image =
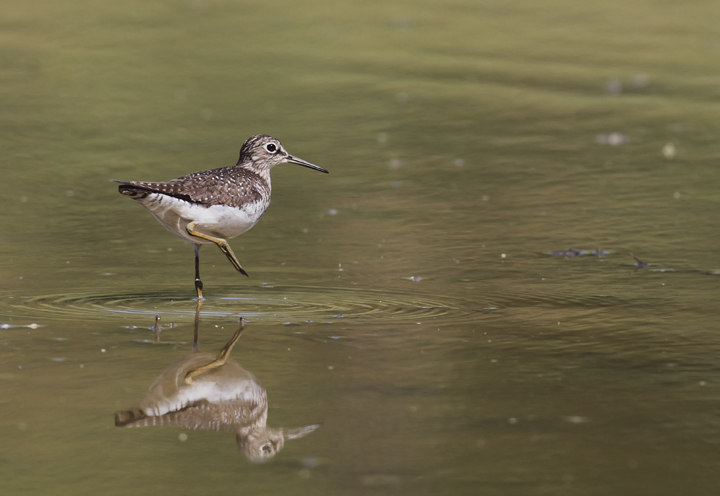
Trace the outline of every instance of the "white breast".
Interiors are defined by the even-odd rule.
[[[204,234],[225,239],[231,239],[245,232],[255,225],[262,216],[269,203],[263,201],[244,205],[242,208],[229,207],[220,205],[206,206],[196,204],[158,193],[153,193],[137,201],[153,214],[158,221],[169,231],[193,244],[207,244],[211,242],[190,236],[185,229],[190,222],[196,222],[194,229]]]

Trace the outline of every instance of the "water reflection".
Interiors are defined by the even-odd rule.
[[[315,424],[293,429],[273,428],[267,427],[268,402],[266,391],[253,375],[237,363],[229,360],[229,356],[245,325],[245,320],[241,319],[239,327],[230,340],[217,355],[198,351],[198,336],[200,305],[198,305],[195,318],[194,338],[192,352],[177,361],[160,374],[142,398],[129,409],[115,413],[115,426],[120,427],[138,427],[170,425],[196,430],[231,431],[235,433],[237,445],[245,456],[253,462],[264,462],[276,455],[283,447],[286,440],[299,438],[318,428],[320,424]]]

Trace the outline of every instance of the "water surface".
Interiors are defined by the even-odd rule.
[[[0,7],[0,141],[3,209],[0,251],[0,427],[2,484],[8,494],[236,492],[266,494],[714,494],[718,486],[720,371],[717,308],[720,278],[717,112],[720,41],[715,3],[619,2],[457,2],[238,3],[217,1],[100,3],[87,1],[6,3]],[[242,141],[256,132],[277,136],[291,153],[331,170],[328,176],[286,164],[273,170],[273,204],[257,226],[231,243],[250,278],[238,275],[218,250],[204,249],[202,270],[206,297],[198,325],[201,350],[215,355],[234,333],[241,315],[249,321],[231,357],[261,383],[268,396],[268,425],[294,427],[321,423],[323,427],[287,444],[265,465],[245,459],[230,434],[170,426],[119,430],[113,415],[134,405],[161,372],[192,349],[195,309],[191,247],[165,231],[144,209],[118,194],[110,179],[165,180],[200,169],[234,164]],[[157,341],[152,329],[157,315],[164,328]],[[607,252],[574,257],[570,249]],[[641,268],[629,252],[651,265]]]

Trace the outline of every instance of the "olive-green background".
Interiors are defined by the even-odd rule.
[[[389,2],[55,1],[0,2],[0,327],[0,479],[4,494],[336,494],[633,495],[717,494],[720,382],[718,317],[720,24],[718,2],[428,1]],[[323,428],[292,442],[269,463],[254,466],[239,453],[232,434],[192,431],[182,443],[179,428],[116,429],[112,415],[136,401],[159,373],[191,348],[193,304],[192,247],[166,232],[148,213],[118,192],[109,179],[164,180],[202,169],[234,164],[242,141],[256,132],[277,136],[291,153],[331,170],[328,176],[287,164],[273,170],[273,204],[259,224],[231,243],[251,278],[242,278],[212,246],[204,249],[202,270],[207,298],[199,326],[203,350],[219,351],[243,314],[250,321],[232,356],[262,382],[270,400],[269,425],[292,427],[321,421]],[[571,248],[608,251],[602,258],[551,256],[548,252]],[[149,329],[156,314],[169,324],[156,345]],[[651,264],[639,271],[628,251]]]

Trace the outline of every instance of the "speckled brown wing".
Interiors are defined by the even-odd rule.
[[[162,182],[148,182],[112,180],[119,183],[119,192],[135,199],[141,199],[147,197],[151,193],[159,193],[190,202],[209,206],[214,205],[224,205],[234,207],[240,207],[245,204],[257,202],[270,195],[270,188],[266,180],[255,172],[236,166],[196,172],[173,180]]]
[[[195,430],[237,430],[247,426],[263,427],[264,415],[267,410],[267,396],[261,396],[261,402],[249,401],[245,398],[241,398],[214,403],[203,399],[181,409],[156,416],[148,415],[141,410],[135,409],[115,413],[115,427],[144,427],[166,425],[173,425]]]

